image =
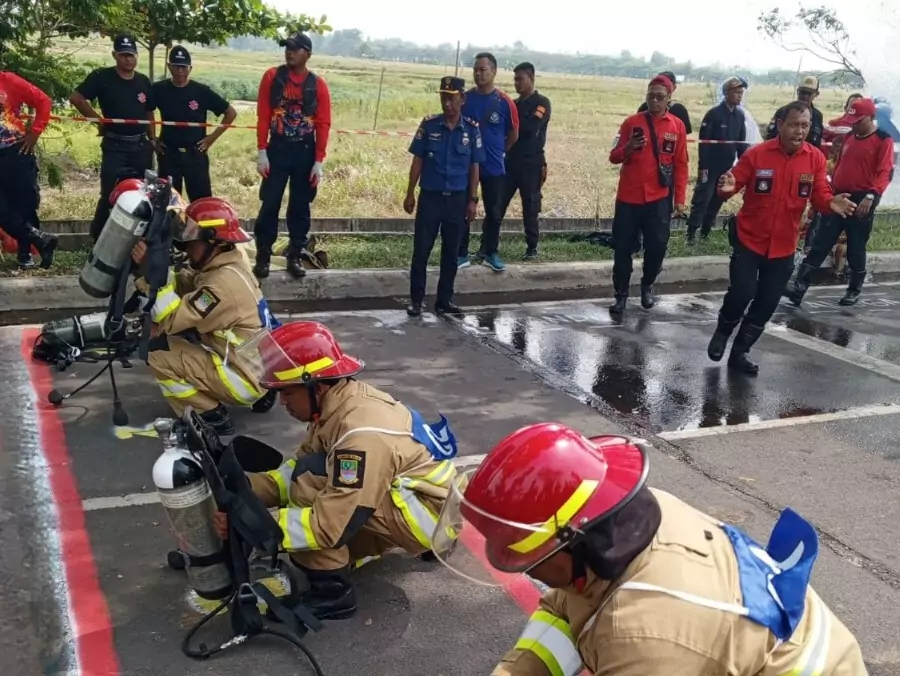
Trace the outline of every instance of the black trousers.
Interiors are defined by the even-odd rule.
[[[822,264],[837,242],[842,232],[847,232],[847,260],[851,270],[860,273],[866,271],[866,248],[874,225],[875,209],[878,204],[878,197],[866,217],[859,218],[855,216],[844,218],[836,214],[831,214],[823,217],[819,226],[813,236],[810,250],[803,263],[818,268]],[[860,203],[867,193],[863,192],[853,192],[850,197],[853,202]]]
[[[310,186],[309,177],[315,161],[315,143],[313,134],[296,141],[289,141],[277,136],[271,138],[267,152],[270,168],[269,176],[263,179],[259,193],[261,203],[254,229],[258,247],[271,248],[277,238],[279,214],[285,190],[289,185],[289,195],[286,219],[292,250],[297,252],[307,246],[311,223],[311,205],[317,194],[317,188]]]
[[[459,239],[466,223],[466,213],[468,205],[467,191],[451,192],[423,191],[419,195],[415,219],[413,249],[410,271],[410,298],[412,302],[422,302],[425,296],[427,264],[439,230],[441,237],[440,272],[436,300],[438,305],[446,305],[452,301],[455,280],[458,268],[457,254],[459,246]]]
[[[495,177],[481,176],[480,181],[482,202],[485,215],[482,224],[482,236],[478,254],[486,256],[497,253],[499,245],[500,229],[503,217],[503,200],[506,177],[502,176]],[[470,224],[466,221],[462,230],[458,253],[458,258],[464,258],[468,256],[469,252]]]
[[[206,197],[212,196],[209,156],[195,147],[180,148],[166,146],[163,153],[158,158],[159,175],[171,177],[173,188],[183,196],[186,194],[189,202]]]
[[[789,280],[794,268],[794,254],[782,258],[770,259],[753,251],[738,242],[731,253],[729,276],[729,287],[724,299],[719,318],[726,322],[736,323],[746,316],[747,323],[757,327],[764,327],[776,310],[785,287]]]
[[[672,201],[668,197],[645,204],[632,204],[616,201],[612,232],[613,236],[614,252],[613,285],[617,295],[628,295],[630,280],[633,269],[633,253],[639,246],[639,235],[642,235],[644,248],[642,285],[652,286],[661,270],[670,236]]]
[[[38,227],[37,214],[40,196],[38,184],[38,169],[35,155],[20,153],[21,144],[17,144],[0,150],[0,227],[18,242],[19,257],[24,258],[29,255],[30,247],[27,234],[29,226]]]
[[[707,181],[704,183],[696,182],[691,204],[690,214],[687,223],[688,233],[692,236],[699,228],[703,236],[708,235],[715,223],[718,214],[724,202],[717,194],[717,188],[718,180],[726,171],[708,170]]]
[[[540,162],[526,162],[508,165],[501,198],[500,213],[501,224],[511,201],[518,190],[522,205],[524,229],[527,249],[536,251],[539,240],[539,216],[542,205],[542,196],[541,177],[543,166]]]
[[[111,211],[109,196],[117,182],[125,178],[134,177],[143,179],[145,171],[153,168],[153,150],[147,138],[143,136],[135,140],[126,140],[106,135],[101,142],[100,193],[91,227],[91,237],[96,240],[104,227]]]

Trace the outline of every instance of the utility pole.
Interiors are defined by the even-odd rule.
[[[459,77],[458,76],[459,72],[460,48],[460,42],[458,39],[457,46],[455,64],[455,76]]]

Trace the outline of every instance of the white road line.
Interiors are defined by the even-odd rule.
[[[82,509],[84,512],[156,504],[160,502],[158,492],[146,492],[115,496],[93,498],[82,501]],[[485,453],[455,457],[453,461],[456,466],[461,469],[467,469],[479,464],[486,457]]]
[[[900,367],[896,364],[861,353],[851,349],[839,346],[821,339],[811,337],[799,332],[780,325],[772,325],[765,335],[769,335],[805,348],[865,369],[896,381],[900,381]]]
[[[661,438],[670,441],[722,435],[741,432],[749,432],[808,424],[819,424],[841,420],[852,420],[866,417],[887,415],[900,414],[900,403],[889,405],[876,405],[849,409],[844,411],[791,418],[771,420],[727,426],[703,428],[662,432],[657,435]]]

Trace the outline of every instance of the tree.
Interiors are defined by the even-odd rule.
[[[802,8],[792,17],[785,17],[778,8],[759,15],[758,30],[787,51],[808,53],[836,67],[830,73],[851,75],[865,82],[860,68],[856,64],[856,54],[851,45],[847,29],[834,10],[824,7]]]
[[[107,36],[123,30],[132,33],[137,41],[149,51],[149,77],[154,78],[154,56],[157,46],[165,46],[167,51],[176,41],[204,45],[226,45],[230,38],[240,36],[274,38],[281,34],[301,30],[319,33],[331,30],[324,16],[318,21],[306,15],[281,14],[258,0],[220,0],[214,3],[205,3],[201,0],[125,0],[128,7],[122,18],[102,32]]]

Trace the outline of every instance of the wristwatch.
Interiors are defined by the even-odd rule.
[[[873,200],[875,199],[875,195],[871,193],[870,193],[865,196],[866,199]]]
[[[470,196],[469,200],[477,204],[479,202],[479,198],[476,194],[475,196]]]

